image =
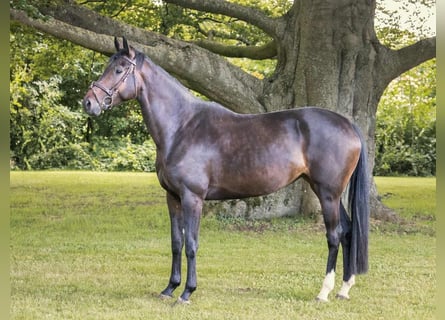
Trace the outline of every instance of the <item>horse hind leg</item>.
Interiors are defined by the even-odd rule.
[[[351,220],[347,214],[345,208],[340,200],[340,212],[341,236],[340,241],[341,241],[343,256],[343,282],[342,286],[340,290],[336,296],[339,299],[349,300],[349,292],[351,288],[355,283],[355,275],[351,273],[350,262],[351,235]]]
[[[329,252],[327,262],[326,275],[322,285],[322,287],[316,299],[318,301],[326,302],[329,301],[328,296],[333,289],[335,284],[335,274],[338,252],[340,243],[339,224],[339,197],[333,197],[329,192],[320,192],[319,197],[322,209],[323,217],[326,229],[326,234]]]

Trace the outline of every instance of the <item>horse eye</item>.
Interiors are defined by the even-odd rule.
[[[120,68],[116,68],[115,72],[117,73],[115,74],[119,74],[123,72],[124,71]]]

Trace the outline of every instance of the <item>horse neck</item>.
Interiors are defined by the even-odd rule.
[[[140,71],[142,82],[142,86],[138,100],[141,106],[144,121],[159,151],[168,153],[171,148],[174,136],[197,111],[193,106],[196,99],[190,92],[175,79],[164,70],[146,58]]]

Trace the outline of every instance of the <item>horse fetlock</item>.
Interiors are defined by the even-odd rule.
[[[196,290],[197,286],[186,286],[185,291],[185,292],[189,292],[190,294],[192,293]]]
[[[349,291],[351,288],[355,283],[355,277],[353,274],[350,279],[347,281],[343,281],[342,287],[341,288],[337,295],[337,298],[342,299],[349,300]]]
[[[329,293],[334,289],[335,281],[335,273],[333,269],[332,271],[327,274],[323,282],[321,290],[317,297],[317,301],[322,301],[326,302],[329,301],[328,298]]]
[[[180,287],[181,281],[181,275],[179,274],[177,275],[175,275],[171,277],[169,284],[169,286],[173,288],[174,289],[178,287],[179,285]]]
[[[196,290],[196,286],[186,286],[185,290],[184,291],[178,300],[181,299],[185,304],[188,301],[192,293]]]
[[[173,297],[173,293],[176,288],[180,285],[180,282],[174,282],[170,281],[170,282],[167,287],[167,288],[162,291],[160,295],[162,297]]]

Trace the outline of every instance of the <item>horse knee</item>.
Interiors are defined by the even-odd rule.
[[[198,243],[195,241],[188,241],[186,244],[186,251],[185,249],[186,256],[187,258],[192,259],[196,257],[196,255],[198,248]]]
[[[349,250],[351,243],[351,234],[349,233],[345,233],[347,234],[342,233],[340,238],[340,242],[344,250]]]
[[[172,244],[172,254],[175,255],[180,255],[182,252],[183,244],[181,240],[177,241],[173,241]]]
[[[187,285],[185,289],[187,291],[191,294],[192,293],[195,291],[196,291],[197,287],[196,285],[193,286]]]
[[[196,257],[196,250],[192,249],[188,249],[187,251],[186,249],[186,257],[190,259],[192,259]]]
[[[171,249],[173,256],[177,256],[182,254],[182,251],[184,242],[182,236],[182,234],[172,234],[171,241]]]
[[[326,236],[329,249],[330,248],[338,248],[340,243],[340,238],[337,232],[329,232],[331,233],[327,233]]]

